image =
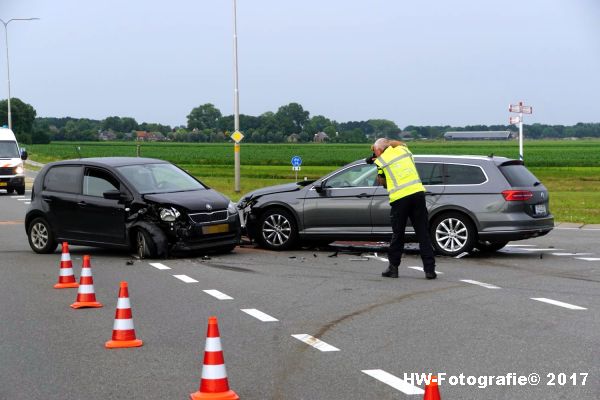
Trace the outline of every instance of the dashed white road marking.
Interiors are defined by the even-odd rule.
[[[535,245],[527,244],[509,244],[504,247],[535,247]]]
[[[600,261],[600,258],[592,257],[574,257],[577,259],[587,261]]]
[[[272,322],[277,321],[279,320],[271,316],[256,309],[241,309],[241,311],[246,313],[264,322]]]
[[[217,290],[211,289],[209,290],[202,290],[206,293],[220,300],[230,300],[234,299],[232,297]]]
[[[310,335],[306,334],[292,334],[291,336],[323,352],[339,351],[339,349],[320,340]]]
[[[171,268],[161,263],[150,263],[150,265],[160,270],[167,270],[171,269]]]
[[[522,250],[534,252],[535,251],[560,251],[564,249],[552,248],[525,248]]]
[[[408,266],[407,268],[413,269],[416,270],[423,272],[425,272],[424,271],[423,267],[413,266]],[[436,272],[438,274],[444,274],[444,272],[442,272],[436,269],[435,273]]]
[[[24,196],[12,196],[9,198],[16,199],[21,199],[26,197]]]
[[[592,253],[579,253],[561,252],[557,252],[555,253],[551,253],[552,255],[559,256],[579,256],[592,255]]]
[[[31,202],[29,201],[24,202],[25,205],[31,204]]]
[[[387,372],[380,369],[373,370],[362,370],[362,372],[408,395],[420,395],[424,394],[424,390],[405,381]]]
[[[31,199],[28,198],[17,198],[18,201],[27,201]]]
[[[587,308],[582,307],[563,302],[546,298],[532,298],[530,299],[534,300],[554,305],[574,310],[587,310]]]
[[[490,284],[473,280],[460,280],[463,282],[472,284],[484,287],[490,289],[501,289],[500,287]]]
[[[173,276],[182,281],[188,283],[197,283],[198,281],[186,275],[173,275]]]

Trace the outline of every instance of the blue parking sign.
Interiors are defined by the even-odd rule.
[[[302,160],[300,156],[293,156],[291,160],[291,162],[292,166],[297,167],[298,167],[302,164]]]

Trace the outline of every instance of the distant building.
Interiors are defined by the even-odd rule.
[[[137,131],[136,132],[135,130],[136,140],[139,141],[161,141],[165,140],[165,136],[160,132]]]
[[[413,136],[412,132],[407,131],[403,131],[398,134],[398,138],[403,141],[407,141],[414,140],[414,136]]]
[[[319,132],[315,134],[314,133],[314,137],[313,141],[317,143],[322,143],[329,140],[329,136],[324,132]]]
[[[109,141],[114,140],[117,138],[115,133],[113,131],[109,130],[107,131],[102,131],[98,133],[98,139],[104,141]]]
[[[445,140],[509,140],[513,138],[513,133],[510,131],[461,131],[457,132],[447,132],[443,135]]]
[[[290,135],[286,139],[288,143],[296,143],[300,141],[300,135],[295,133]]]

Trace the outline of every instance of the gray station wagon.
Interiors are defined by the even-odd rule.
[[[432,244],[439,254],[453,256],[476,249],[483,251],[494,251],[503,247],[510,241],[521,240],[544,235],[553,229],[554,221],[549,209],[549,195],[547,189],[520,161],[502,157],[430,155],[418,155],[414,159],[421,179],[426,189]],[[263,188],[244,195],[238,204],[244,219],[248,235],[263,247],[275,250],[289,249],[304,240],[323,244],[338,240],[352,240],[389,241],[392,233],[388,195],[385,188],[376,185],[376,166],[359,159],[315,181],[293,183]],[[408,241],[415,239],[413,227],[409,223],[406,229]]]

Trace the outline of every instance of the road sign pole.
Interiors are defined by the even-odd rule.
[[[523,161],[524,160],[523,153],[523,113],[520,113],[519,132],[519,157],[520,161]]]
[[[239,133],[239,99],[238,76],[237,38],[237,25],[236,4],[236,0],[233,0],[233,12],[234,32],[233,36],[234,42],[234,90],[234,131]],[[239,141],[236,140],[234,146],[234,189],[236,193],[240,193],[240,146]]]

